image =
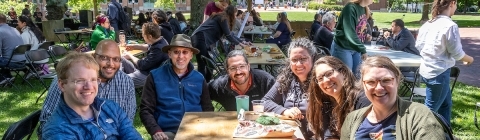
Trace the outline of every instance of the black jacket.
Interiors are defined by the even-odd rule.
[[[218,15],[218,16],[211,17],[208,19],[197,28],[192,34],[192,36],[200,35],[204,37],[205,42],[207,46],[209,46],[215,43],[220,40],[222,36],[225,36],[228,41],[233,45],[237,45],[240,43],[236,37],[231,35],[230,30],[228,24],[228,20],[224,18],[222,21],[222,17]]]
[[[167,53],[162,52],[162,48],[167,45],[168,45],[165,39],[162,39],[152,44],[149,48],[146,54],[148,55],[142,59],[139,59],[137,63],[138,69],[139,70],[140,70],[142,74],[147,75],[148,75],[150,71],[161,66],[165,61],[169,59],[169,57]]]
[[[313,38],[314,43],[317,45],[322,46],[327,48],[331,48],[331,45],[333,41],[334,37],[333,33],[325,27],[324,26],[320,26],[316,32],[316,33]]]
[[[317,32],[318,30],[322,25],[321,23],[315,20],[314,20],[311,26],[310,37],[313,38]]]
[[[174,35],[172,28],[170,24],[171,23],[166,22],[161,24],[160,23],[161,31],[161,36],[163,36],[163,37],[168,43],[169,45]]]
[[[224,75],[207,84],[209,91],[211,100],[215,100],[215,101],[220,103],[227,111],[236,111],[236,100],[235,96],[240,95],[230,88],[231,81],[228,75]],[[264,96],[274,84],[276,79],[268,73],[264,71],[255,69],[251,69],[250,73],[252,76],[252,84],[245,94],[249,96],[250,104],[249,108],[253,111],[253,107],[251,104],[251,100],[261,100]]]
[[[175,18],[172,17],[168,19],[168,21],[170,24],[172,28],[173,33],[176,34],[180,34],[182,33],[181,30],[179,21]]]

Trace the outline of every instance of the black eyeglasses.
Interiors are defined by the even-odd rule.
[[[335,70],[334,69],[330,69],[332,70],[329,70],[325,72],[324,73],[319,75],[315,78],[317,84],[318,83],[323,82],[325,78],[329,78],[334,74]]]
[[[119,63],[120,61],[121,63],[121,57],[111,57],[103,55],[102,55],[95,53],[95,56],[98,56],[101,61],[103,62],[107,62],[111,61]]]

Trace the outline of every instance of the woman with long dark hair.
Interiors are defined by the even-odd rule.
[[[44,42],[45,40],[45,36],[44,38],[43,34],[39,28],[35,25],[31,19],[23,15],[18,18],[18,28],[21,29],[22,33],[21,36],[24,42],[24,44],[32,44],[32,46],[31,50],[35,50],[38,49],[40,43]]]
[[[141,27],[142,27],[142,26],[144,23],[148,22],[146,18],[144,13],[139,13],[138,18],[136,24]]]
[[[267,38],[266,43],[273,43],[277,44],[279,48],[286,49],[282,47],[282,46],[287,44],[291,42],[291,38],[290,36],[293,31],[293,29],[292,29],[289,21],[285,12],[279,12],[277,16],[277,20],[279,23],[279,25],[277,27],[272,39],[268,39]]]
[[[332,139],[340,139],[340,130],[345,119],[348,113],[353,111],[370,105],[370,101],[366,97],[361,88],[355,87],[356,78],[348,67],[340,60],[332,56],[326,56],[319,59],[315,62],[310,81],[315,81],[310,83],[308,93],[309,93],[309,97],[307,113],[307,119],[310,125],[310,128],[315,135],[315,138],[319,140]]]
[[[115,32],[113,28],[113,27],[110,26],[110,22],[107,16],[102,14],[102,15],[97,16],[94,26],[91,28],[94,30],[91,36],[90,44],[90,48],[94,51],[98,43],[102,40],[106,39],[110,39],[115,40]]]
[[[214,44],[221,39],[221,37],[225,36],[227,40],[231,42],[231,44],[236,45],[241,44],[239,45],[244,46],[246,42],[242,42],[237,38],[230,33],[231,29],[233,29],[234,25],[236,21],[235,18],[237,10],[234,6],[228,6],[225,11],[211,16],[192,33],[192,43],[194,47],[200,50],[200,53],[196,55],[196,59],[198,64],[198,71],[203,74],[207,82],[212,78],[212,72],[206,69],[206,64],[201,57],[202,56],[209,58],[208,51],[210,51],[210,46]]]
[[[187,25],[187,23],[186,19],[181,11],[180,11],[176,13],[175,12],[175,16],[179,22],[180,28],[180,29],[182,32],[186,29]]]

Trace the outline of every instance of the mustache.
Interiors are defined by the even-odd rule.
[[[241,76],[245,75],[245,73],[242,73],[238,74],[233,75],[236,77],[237,76]]]

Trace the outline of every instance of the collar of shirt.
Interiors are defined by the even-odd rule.
[[[246,87],[247,91],[246,89],[245,92],[240,91],[235,85],[233,80],[230,80],[230,86],[232,90],[236,92],[240,95],[244,95],[248,90],[251,86],[252,85],[252,81],[253,77],[251,73],[248,81],[247,88]]]

